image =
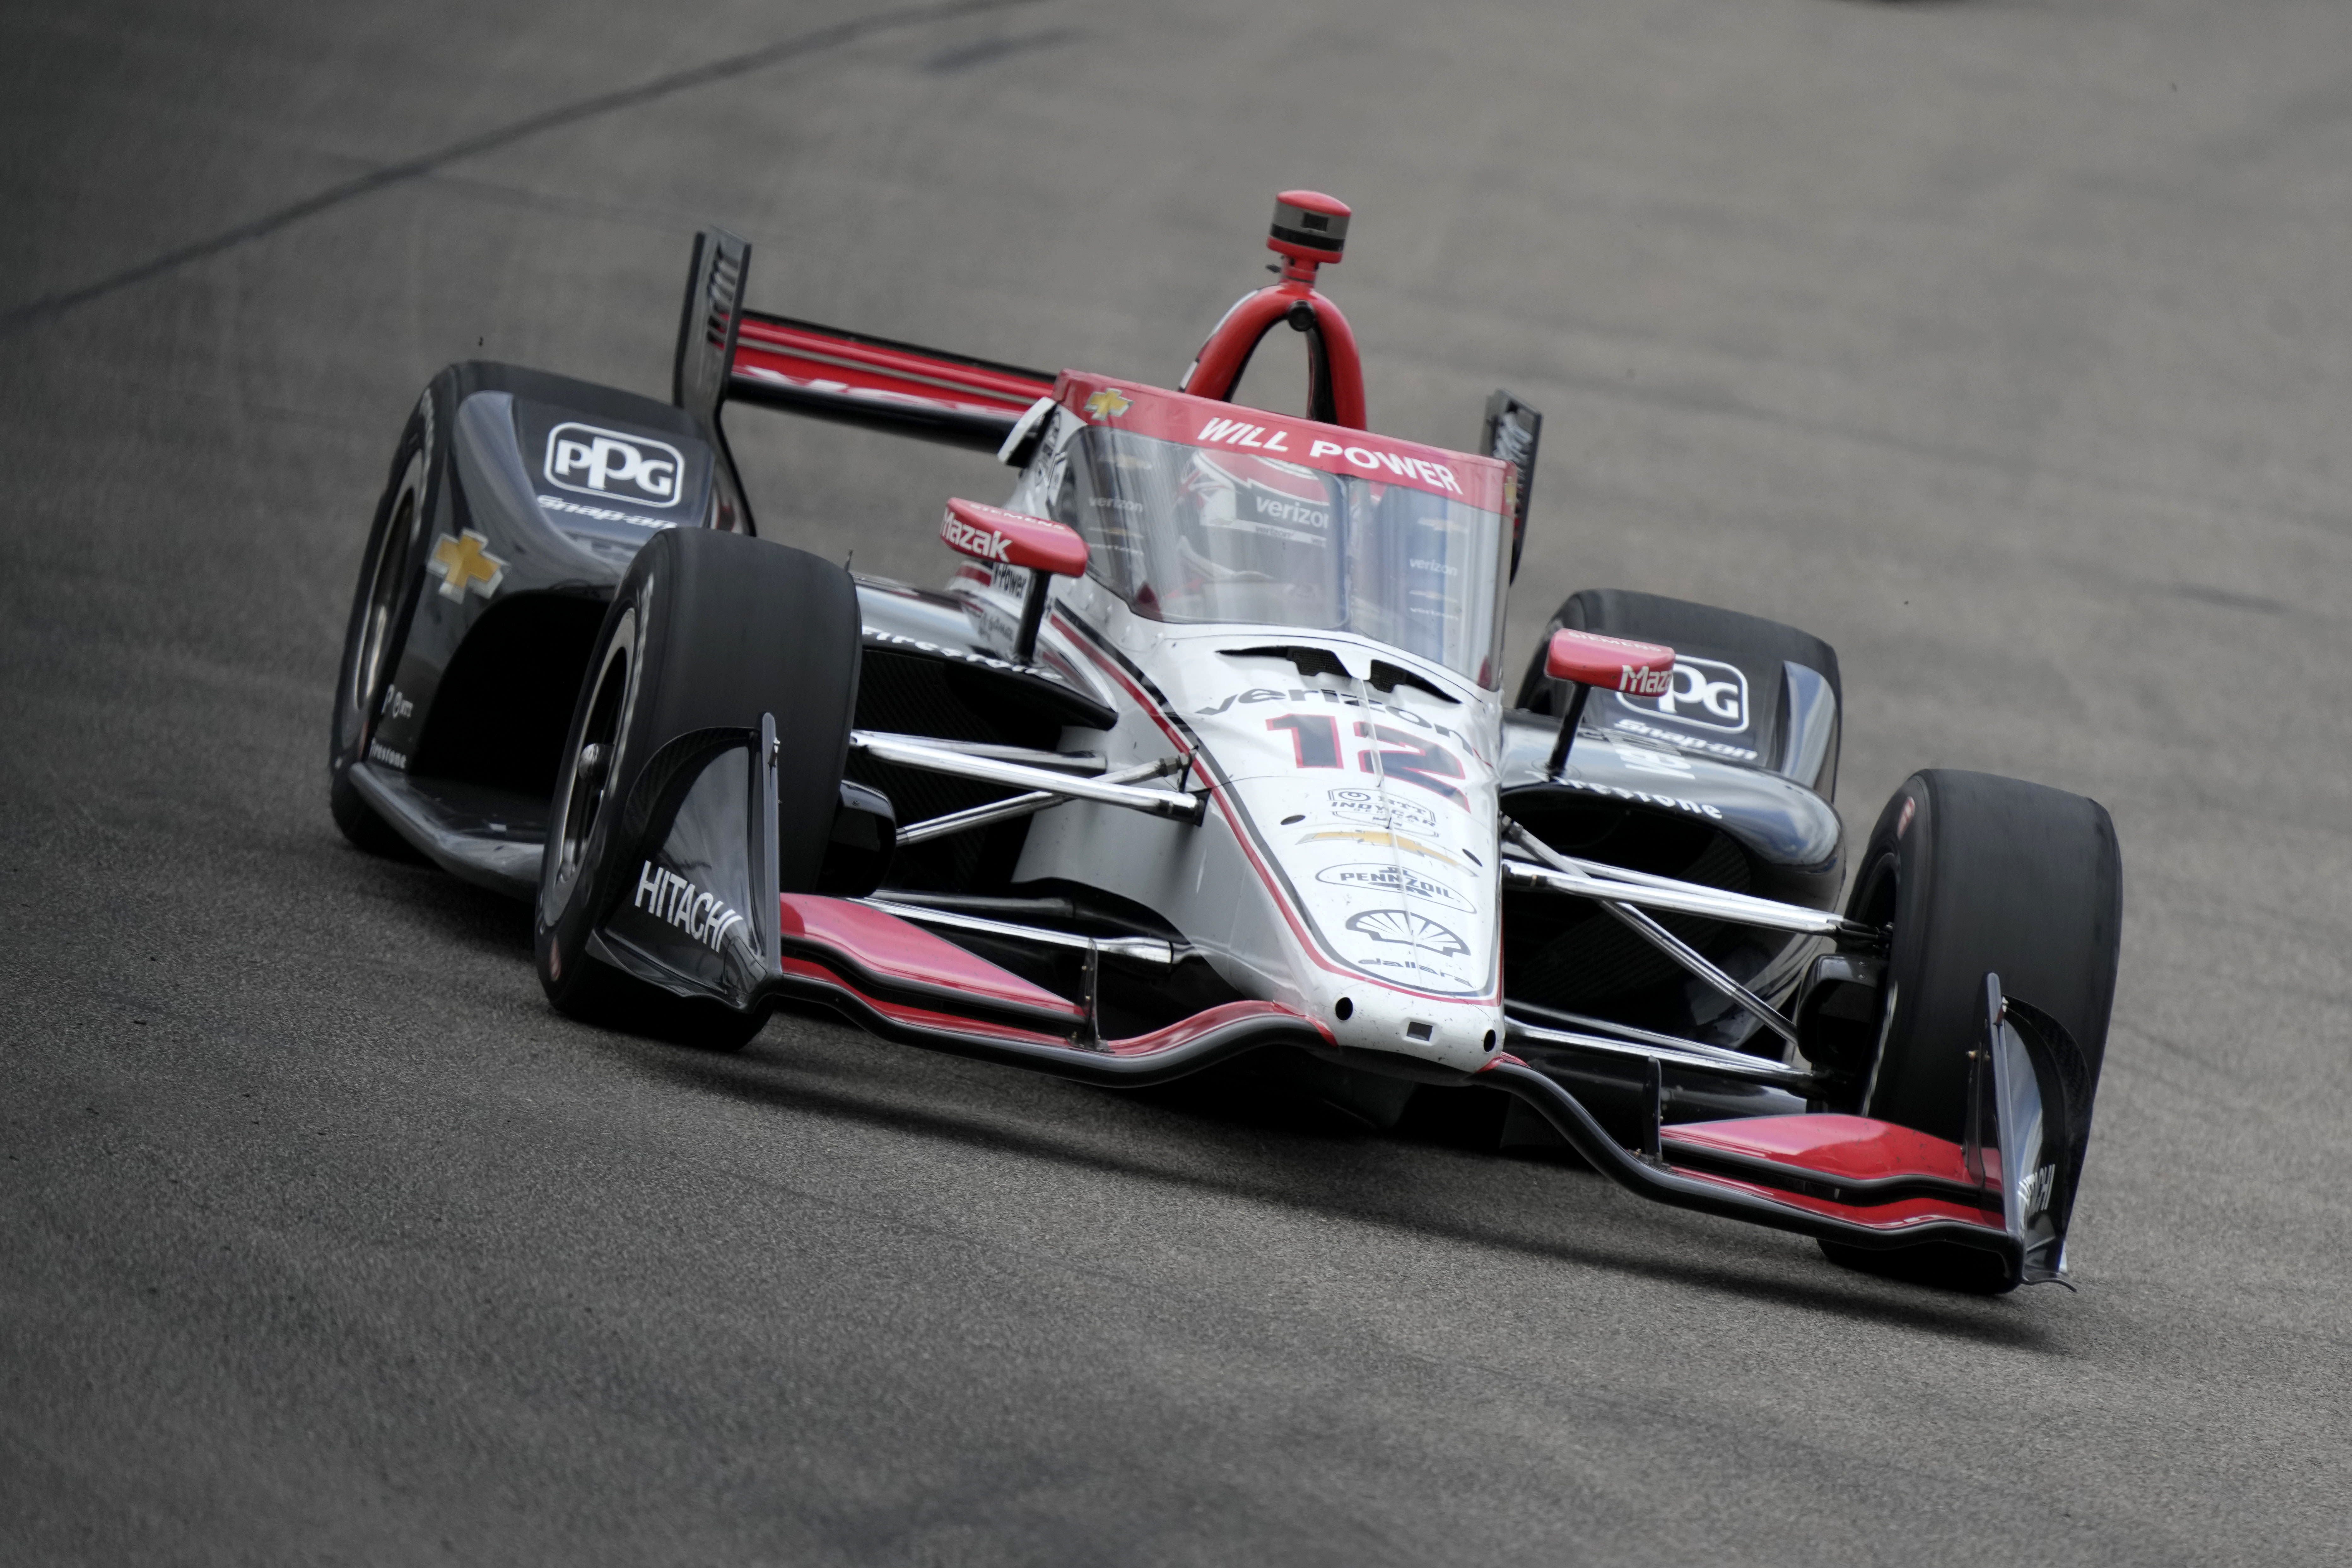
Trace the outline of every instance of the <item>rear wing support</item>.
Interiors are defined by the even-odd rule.
[[[697,234],[687,285],[673,367],[672,402],[693,417],[716,456],[712,528],[748,534],[756,533],[746,496],[720,421],[743,312],[742,298],[751,250],[749,241],[715,227]]]

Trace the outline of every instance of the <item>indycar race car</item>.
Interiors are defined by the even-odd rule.
[[[1542,420],[1507,392],[1492,398],[1475,453],[1373,434],[1354,334],[1317,278],[1342,256],[1350,212],[1328,195],[1289,191],[1275,208],[1279,278],[1231,308],[1173,391],[1098,372],[1029,371],[745,309],[746,243],[715,229],[697,238],[668,402],[502,363],[461,362],[434,377],[400,436],[363,559],[334,706],[331,806],[362,848],[412,847],[458,877],[532,901],[539,977],[554,1007],[583,1019],[724,1049],[745,1043],[780,1002],[826,1004],[890,1040],[1129,1087],[1221,1067],[1241,1085],[1279,1082],[1380,1127],[1432,1116],[1497,1147],[1553,1144],[1645,1197],[1815,1237],[1836,1260],[1984,1290],[2061,1278],[2115,988],[2122,898],[2113,822],[2088,799],[1977,772],[1920,771],[1886,802],[1849,874],[1834,795],[1843,704],[1838,658],[1820,638],[1753,616],[1624,590],[1586,590],[1562,603],[1507,706],[1503,603],[1521,550]],[[728,403],[753,403],[994,452],[1018,474],[1001,503],[947,500],[940,536],[960,564],[940,591],[861,576],[759,532],[720,421]],[[1280,324],[1305,336],[1310,409],[1301,419],[1231,402],[1255,348]]]

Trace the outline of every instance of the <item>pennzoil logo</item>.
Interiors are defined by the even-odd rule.
[[[1316,873],[1318,883],[1400,895],[1470,913],[1475,908],[1467,898],[1443,883],[1403,866],[1364,863],[1328,867]]]
[[[544,461],[544,475],[549,483],[575,493],[627,500],[653,507],[668,507],[678,504],[685,461],[677,448],[652,437],[569,422],[555,425],[549,434]]]
[[[678,928],[689,937],[717,952],[726,934],[745,917],[686,879],[647,860],[644,863],[632,904]]]

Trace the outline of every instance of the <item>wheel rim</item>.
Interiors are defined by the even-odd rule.
[[[559,909],[583,868],[590,840],[601,818],[617,772],[617,748],[625,721],[632,682],[636,613],[634,608],[625,612],[602,653],[578,746],[566,757],[557,795],[561,813],[550,839],[556,852],[554,882]],[[581,770],[581,757],[591,747],[602,747],[603,765],[592,778]]]
[[[348,695],[357,721],[353,748],[362,752],[375,727],[386,685],[386,658],[398,602],[405,585],[404,563],[411,559],[421,512],[424,454],[414,454],[403,474],[390,516],[369,570],[360,641]]]

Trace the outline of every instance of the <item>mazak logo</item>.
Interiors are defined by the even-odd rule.
[[[972,526],[950,514],[944,519],[941,535],[949,545],[961,552],[992,562],[1003,562],[1009,555],[1011,541],[1003,534]]]
[[[1618,689],[1621,694],[1656,697],[1666,695],[1673,685],[1672,672],[1622,665]]]
[[[550,431],[543,470],[548,482],[575,493],[624,499],[651,507],[667,507],[678,504],[685,461],[676,446],[639,434],[626,434],[575,423],[563,423]]]
[[[1737,666],[1727,663],[1693,657],[1678,657],[1671,673],[1655,690],[1625,687],[1618,692],[1618,702],[1637,713],[1673,719],[1676,724],[1729,733],[1744,733],[1749,727],[1750,704],[1747,675]]]

